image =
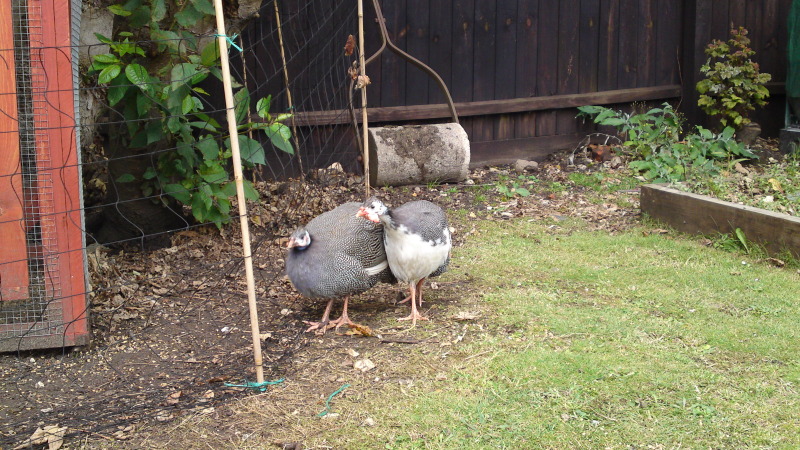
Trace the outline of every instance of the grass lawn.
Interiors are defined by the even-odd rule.
[[[378,423],[372,427],[346,420],[309,438],[308,445],[327,443],[337,448],[742,448],[800,448],[800,368],[798,275],[794,269],[777,269],[736,254],[701,246],[695,240],[672,234],[660,235],[642,227],[617,234],[585,231],[579,222],[542,223],[522,220],[480,223],[466,245],[454,253],[455,270],[468,274],[472,281],[463,296],[478,303],[482,317],[463,326],[467,337],[435,360],[409,349],[409,364],[428,358],[429,363],[419,365],[413,385],[385,389],[366,398],[340,400],[337,409],[357,408]]]

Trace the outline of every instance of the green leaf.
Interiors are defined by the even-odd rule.
[[[236,183],[234,182],[230,182],[221,186],[220,192],[226,196],[228,197],[232,197],[237,195],[236,188]]]
[[[184,115],[188,115],[189,113],[193,111],[195,104],[193,100],[193,97],[189,95],[183,98],[181,110]]]
[[[242,135],[238,135],[241,159],[252,164],[265,164],[265,153],[263,147],[259,142],[252,139],[247,136]],[[230,146],[230,140],[226,141]]]
[[[150,97],[143,92],[139,91],[136,96],[136,108],[139,118],[144,118],[148,116],[150,109],[154,104]]]
[[[143,130],[138,130],[133,136],[129,144],[130,148],[142,148],[147,146],[147,133]]]
[[[143,92],[148,92],[152,91],[152,87],[150,85],[150,76],[146,69],[142,65],[133,63],[126,66],[125,70],[125,74],[129,81],[139,87]]]
[[[181,203],[187,205],[191,204],[192,200],[192,193],[180,184],[167,184],[164,188],[164,194],[171,196]]]
[[[217,198],[216,203],[217,208],[220,213],[225,216],[228,216],[230,212],[231,207],[231,203],[228,199],[224,198]]]
[[[120,62],[119,58],[115,55],[110,53],[100,54],[94,56],[94,61],[103,64],[114,64]]]
[[[167,126],[168,130],[174,134],[178,133],[182,126],[182,124],[179,117],[173,116],[172,116],[167,119]]]
[[[219,146],[216,140],[209,136],[206,137],[198,141],[196,145],[198,149],[203,156],[204,160],[216,160],[219,156]]]
[[[528,189],[519,187],[515,189],[515,191],[516,193],[523,197],[526,197],[530,195],[530,191]]]
[[[173,67],[170,74],[171,85],[173,89],[189,82],[198,72],[198,67],[196,64],[186,63],[182,63]]]
[[[210,0],[190,0],[192,4],[198,11],[207,15],[215,15],[216,12],[214,6]]]
[[[151,20],[154,22],[158,22],[164,19],[167,13],[167,9],[165,0],[151,0]]]
[[[98,82],[101,84],[106,84],[118,76],[121,72],[121,67],[115,64],[106,67],[101,71],[98,77]]]
[[[196,220],[202,223],[206,221],[208,214],[208,208],[211,204],[211,200],[205,192],[197,191],[192,195],[191,204],[192,213]]]
[[[114,42],[109,38],[99,33],[94,33],[94,35],[98,40],[100,43],[110,44]]]
[[[118,177],[116,181],[119,183],[126,183],[130,182],[135,181],[135,177],[131,174],[130,173],[126,173]]]
[[[114,106],[118,104],[127,93],[129,89],[129,84],[128,86],[127,80],[123,79],[125,77],[118,77],[113,79],[109,85],[107,93],[107,99],[109,103],[109,106]]]
[[[186,28],[190,28],[197,25],[205,16],[205,14],[199,11],[192,5],[187,5],[184,9],[175,14],[174,18],[180,26]]]
[[[254,188],[253,183],[248,180],[243,180],[243,187],[244,195],[246,200],[254,201],[258,200],[259,196],[258,191]]]
[[[214,39],[207,44],[203,49],[201,53],[201,63],[205,66],[215,66],[219,64],[220,53],[219,52],[218,40]]]
[[[235,106],[234,108],[236,120],[236,123],[242,123],[248,115],[250,104],[250,100],[249,91],[247,88],[243,88],[234,93],[234,102]]]
[[[154,178],[156,178],[157,174],[156,170],[152,167],[148,167],[145,171],[142,177],[146,180],[150,180]]]
[[[211,123],[207,121],[192,121],[187,123],[189,124],[189,125],[200,130],[214,132],[218,130],[218,128],[216,127]]]
[[[162,126],[162,122],[153,120],[147,123],[145,127],[147,139],[147,145],[149,145],[162,140],[164,137]]]
[[[290,141],[291,137],[291,130],[285,125],[278,123],[274,123],[265,131],[272,144],[279,149],[289,154],[294,154],[294,150]]]
[[[262,118],[267,119],[269,116],[269,111],[271,104],[271,94],[266,97],[258,100],[256,109],[257,111],[257,115]]]
[[[128,10],[124,9],[125,8],[121,5],[117,4],[115,5],[111,5],[107,8],[112,14],[120,16],[127,17],[132,15],[132,12]]]
[[[176,33],[172,31],[164,30],[154,29],[150,31],[150,36],[151,40],[157,41],[158,47],[161,52],[166,48],[168,48],[174,51],[178,51],[180,46],[180,36]]]
[[[205,161],[201,166],[198,171],[203,180],[214,185],[228,181],[228,175],[225,169],[216,161]]]

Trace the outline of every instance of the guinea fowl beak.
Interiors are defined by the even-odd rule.
[[[370,213],[366,208],[362,206],[358,211],[356,215],[356,217],[361,217],[377,224],[380,220],[377,216]]]

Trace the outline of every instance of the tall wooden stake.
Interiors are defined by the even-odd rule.
[[[264,383],[264,378],[261,345],[257,311],[249,228],[247,216],[246,200],[244,194],[242,168],[235,113],[228,54],[227,49],[227,41],[221,0],[214,0],[217,28],[217,34],[223,80],[224,91],[227,113],[227,120],[230,137],[235,181],[243,242],[243,254],[246,273],[247,289],[256,375],[258,383]]]
[[[365,183],[366,198],[369,198],[370,194],[369,152],[368,131],[366,83],[361,86],[362,112],[362,129],[363,155]],[[365,51],[364,42],[364,19],[363,0],[358,0],[358,17],[359,39],[359,59],[360,75],[366,76],[365,67],[365,59],[364,55]]]

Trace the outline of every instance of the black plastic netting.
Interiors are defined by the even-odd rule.
[[[0,244],[4,250],[18,244],[20,251],[9,260],[0,260],[0,379],[0,448],[24,445],[37,429],[67,438],[122,439],[138,424],[173,420],[190,413],[212,414],[215,406],[250,392],[224,385],[254,378],[241,244],[236,207],[231,208],[227,219],[234,223],[219,230],[211,221],[194,220],[187,208],[171,205],[171,220],[155,226],[162,192],[144,192],[139,184],[120,179],[137,163],[144,172],[164,153],[184,151],[160,140],[133,152],[121,151],[118,136],[128,130],[124,104],[108,102],[108,87],[76,62],[108,51],[103,44],[80,44],[77,40],[81,3],[58,0],[73,7],[73,20],[43,0],[11,0],[12,23],[0,24],[1,31],[14,39],[0,40],[0,73],[7,76],[0,85],[1,138],[19,150],[18,163],[4,165],[9,149],[0,160],[0,187],[10,186],[1,199],[17,205],[18,216],[0,214]],[[242,50],[230,49],[232,74],[237,84],[248,87],[253,101],[271,95],[273,112],[314,116],[301,123],[292,123],[294,156],[275,148],[263,134],[255,137],[266,150],[264,170],[247,173],[262,197],[249,211],[264,354],[266,376],[280,378],[286,360],[303,344],[301,323],[291,311],[306,307],[290,303],[297,296],[283,277],[280,237],[341,199],[326,200],[314,191],[320,184],[288,179],[337,162],[352,173],[361,170],[349,116],[350,78],[347,71],[356,57],[343,52],[348,35],[358,35],[355,2],[310,1],[277,3],[265,0],[256,14],[231,19],[230,37]],[[210,77],[201,97],[204,112],[224,123],[225,107],[220,83]],[[72,44],[53,45],[49,39],[58,31],[72,36]],[[112,2],[83,2],[86,26],[90,5],[107,14],[104,6]],[[72,347],[70,338],[82,326],[86,346]],[[24,272],[26,285],[12,285],[11,272]],[[31,349],[31,339],[47,339],[50,349]],[[145,48],[184,43],[161,41],[139,42]],[[214,40],[211,29],[202,38]]]

